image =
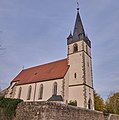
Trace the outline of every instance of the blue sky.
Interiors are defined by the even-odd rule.
[[[5,50],[0,51],[0,87],[3,89],[9,86],[10,81],[22,70],[23,66],[26,68],[48,62],[54,61],[60,59],[65,58],[67,54],[67,50],[66,39],[69,34],[73,29],[76,16],[76,4],[77,0],[61,0],[59,1],[53,0],[0,0],[0,43]],[[119,32],[118,34],[119,28],[119,22],[118,24],[119,16],[119,0],[80,0],[79,4],[80,8],[80,13],[85,30],[90,39],[92,43],[92,53],[93,69],[93,73],[94,87],[99,94],[105,99],[111,92],[119,91]]]

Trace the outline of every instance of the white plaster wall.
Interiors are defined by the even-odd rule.
[[[84,52],[85,60],[85,73],[86,77],[85,75],[86,79],[86,84],[92,87],[93,87],[93,85],[92,81],[93,83],[92,78],[92,60],[90,54],[91,56],[90,47],[87,45],[86,44],[84,41],[84,48],[85,54]],[[86,50],[86,45],[88,49],[88,51],[86,51]]]
[[[20,99],[23,99],[25,101],[33,101],[34,99],[34,93],[35,87],[35,83],[30,84],[21,85],[16,86],[16,93],[14,97],[14,98],[18,98],[19,90],[20,86],[22,88],[21,95]],[[27,98],[29,87],[31,84],[32,89],[31,90],[31,96],[30,100],[27,100]]]
[[[82,43],[84,42],[81,41],[76,42],[78,45],[78,52],[73,53],[73,45],[76,43],[72,44],[71,44],[68,46],[69,52],[68,58],[70,67],[69,70],[69,85],[80,84],[84,83],[83,82],[82,75],[83,75],[82,66],[83,66],[82,61],[82,49],[83,51]],[[77,77],[75,78],[74,76],[75,72]]]
[[[76,99],[77,103],[78,108],[79,107],[83,107],[84,109],[84,99],[83,90],[83,86],[72,86],[74,87],[69,87],[69,102],[70,100],[75,101]]]
[[[86,88],[86,95],[87,107],[88,109],[88,102],[91,97],[92,103],[92,108],[94,111],[94,90],[93,89],[88,87],[87,85]]]
[[[62,89],[62,85],[63,79],[58,79],[54,80],[46,81],[42,82],[38,82],[36,85],[36,88],[35,101],[46,101],[52,96],[53,92],[53,86],[54,82],[57,82],[57,95],[62,95],[62,91],[63,93]],[[43,85],[43,98],[39,100],[38,97],[39,92],[39,88],[42,83]]]
[[[86,70],[85,68],[86,76],[86,84],[92,87],[93,87],[92,81],[93,83],[92,78],[92,72],[91,67],[92,69],[91,63],[91,59],[87,56],[85,56],[85,66]],[[89,63],[89,67],[88,65]]]
[[[67,103],[69,98],[69,70],[68,70],[64,78],[65,85],[64,88],[64,102]]]
[[[23,99],[24,101],[46,101],[52,96],[53,92],[53,86],[54,82],[57,82],[57,95],[62,95],[63,89],[62,90],[63,84],[63,79],[55,79],[57,80],[53,80],[41,82],[34,83],[22,85],[18,85],[14,87],[16,88],[15,91],[14,98],[18,98],[19,90],[20,86],[22,89],[20,99]],[[39,100],[38,100],[39,88],[42,83],[43,85],[43,98]],[[32,87],[30,100],[27,100],[28,90],[29,90],[29,86],[30,86]],[[68,92],[68,89],[66,89],[67,85],[65,87],[65,96]],[[9,98],[10,97],[9,93],[5,96]],[[9,90],[10,92],[11,90],[11,86]],[[66,78],[64,79],[67,79],[67,75]],[[67,81],[66,84],[68,84]],[[68,99],[67,97],[66,99]]]
[[[80,86],[75,86],[69,87],[69,102],[70,100],[75,101],[76,99],[77,103],[78,108],[79,107],[83,107],[84,109],[84,98],[85,100],[84,91],[84,85]],[[93,89],[86,86],[86,105],[88,110],[88,102],[91,97],[92,103],[92,109],[94,109],[94,98]]]
[[[76,99],[77,103],[77,106],[84,107],[84,101],[83,90],[83,86],[82,86],[78,84],[83,84],[83,77],[82,79],[83,73],[83,69],[82,71],[83,63],[82,59],[83,45],[83,41],[80,41],[76,42],[78,46],[78,51],[74,53],[73,52],[73,46],[75,43],[69,45],[68,48],[69,52],[68,53],[69,66],[70,64],[69,73],[69,101],[72,100],[70,101],[75,101]],[[74,76],[75,72],[76,74],[76,79]]]
[[[83,73],[84,71],[82,70],[85,70],[85,74],[86,84],[92,87],[93,87],[92,84],[92,65],[90,48],[83,40],[81,41],[76,42],[78,45],[78,52],[73,53],[73,46],[75,43],[69,45],[68,48],[69,52],[68,50],[68,58],[70,67],[69,70],[69,87],[70,85],[69,90],[69,101],[72,100],[77,100],[78,106],[83,107],[84,107],[84,102],[86,98],[86,102],[88,103],[89,98],[89,94],[90,94],[92,101],[92,103],[94,103],[93,94],[93,89],[90,89],[89,91],[89,86],[88,88],[85,84],[86,90],[86,96],[84,96],[85,91],[84,90],[84,84],[83,86],[84,82]],[[84,55],[85,66],[84,66],[83,61],[83,53]],[[74,73],[78,74],[77,75],[77,78],[74,77]],[[84,68],[82,67],[86,67]],[[71,86],[72,85],[74,86]]]
[[[70,55],[69,56],[69,62],[70,66],[69,71],[69,85],[78,84],[82,84],[83,83],[82,76],[83,73],[82,68],[82,62],[81,53],[77,52],[79,53],[77,53]],[[75,72],[76,74],[76,79],[74,76]]]

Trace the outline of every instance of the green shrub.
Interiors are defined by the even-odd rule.
[[[77,101],[76,100],[74,101],[70,100],[68,104],[68,105],[77,106]]]
[[[0,100],[0,108],[2,108],[3,109],[6,116],[10,119],[15,116],[15,111],[17,107],[18,103],[22,102],[22,100],[18,99],[5,98],[1,97]]]

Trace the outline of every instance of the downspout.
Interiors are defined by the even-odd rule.
[[[64,101],[65,91],[65,79],[63,77],[63,81],[62,92],[63,99]]]

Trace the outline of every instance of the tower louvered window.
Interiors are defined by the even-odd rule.
[[[73,46],[73,52],[77,52],[78,50],[78,46],[79,45],[75,44]]]

